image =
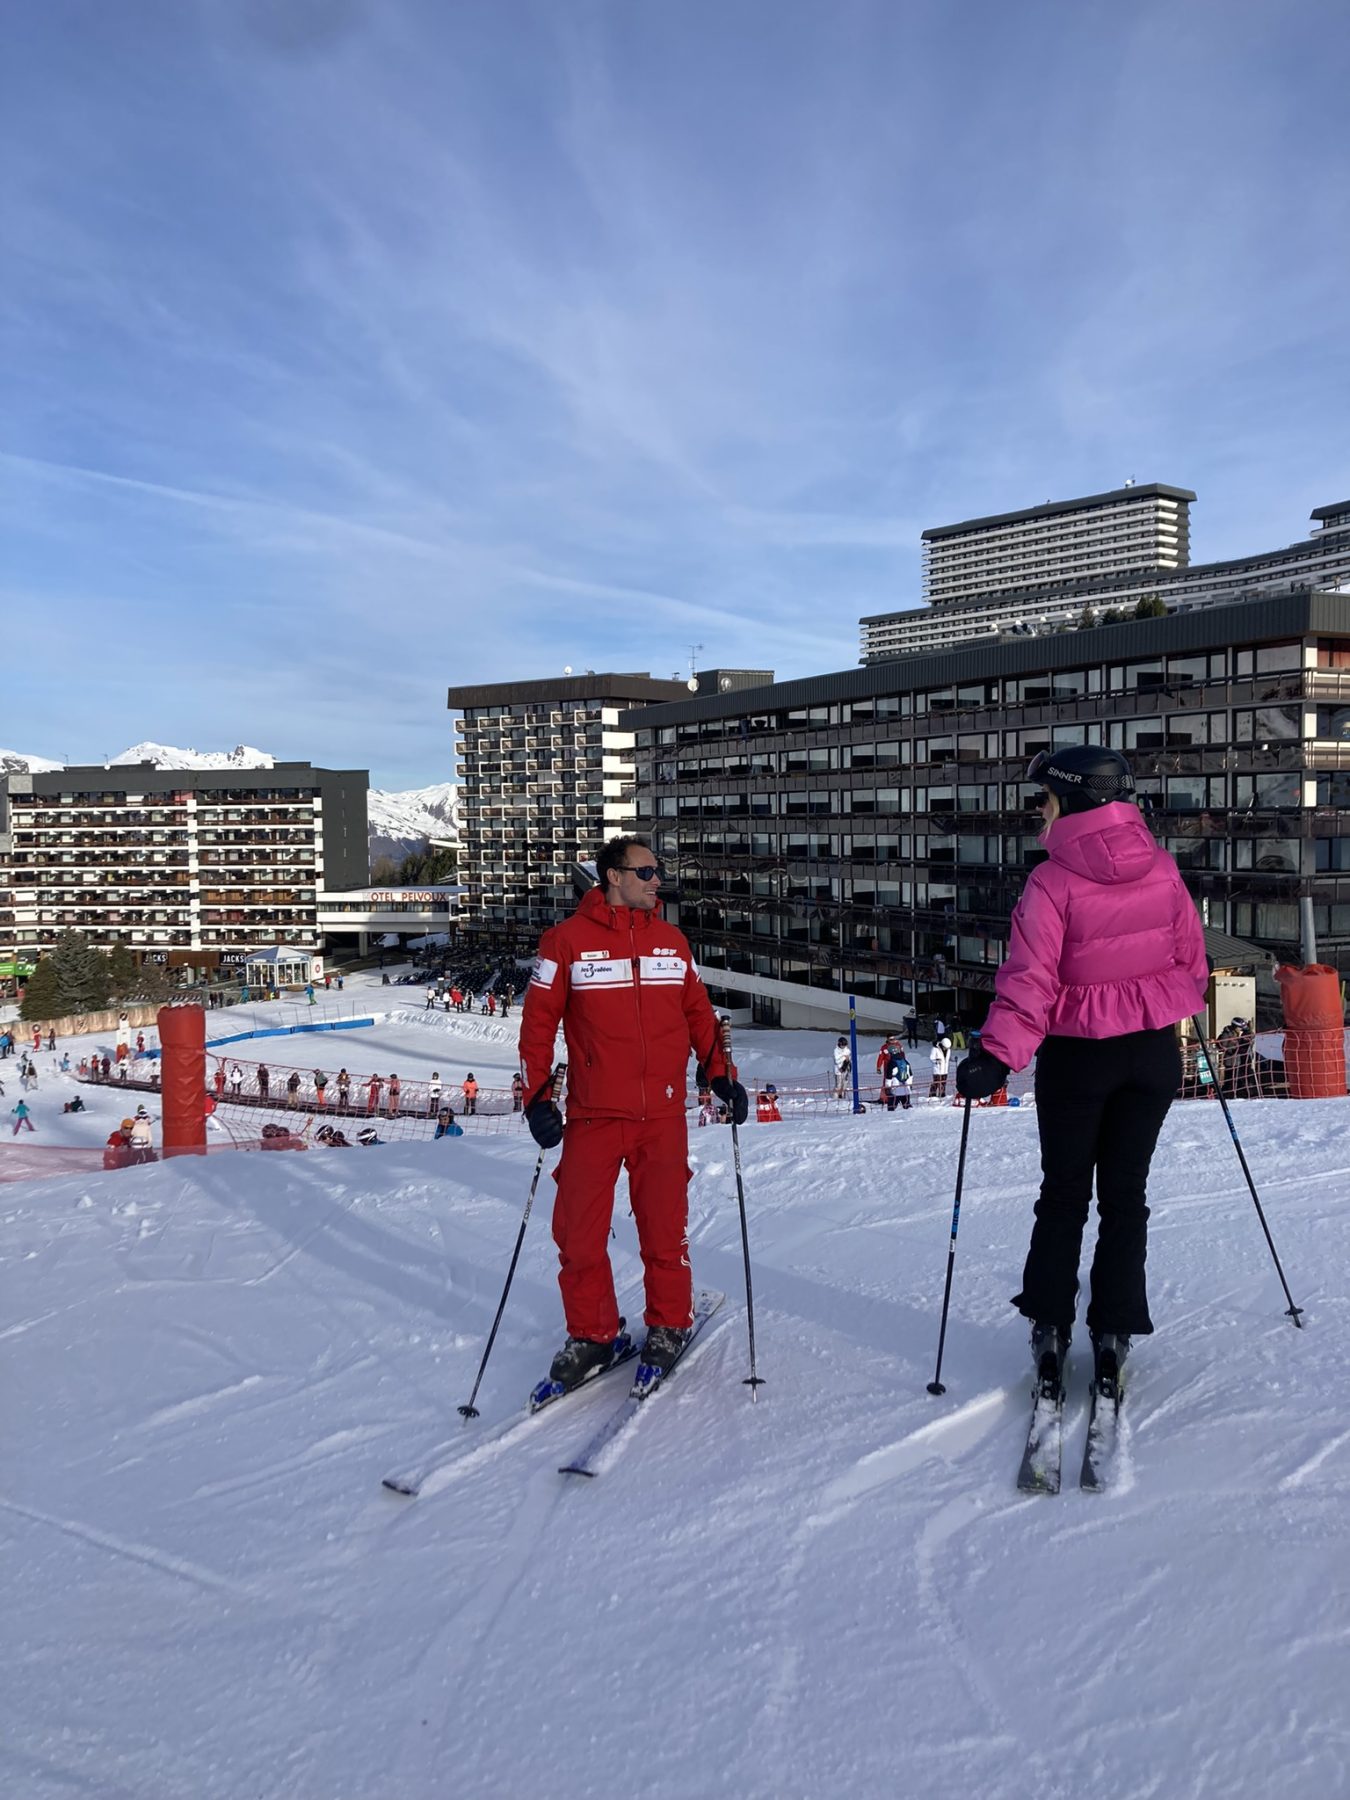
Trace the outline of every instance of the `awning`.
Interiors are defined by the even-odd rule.
[[[1205,925],[1203,931],[1206,952],[1215,970],[1231,970],[1248,969],[1261,970],[1273,968],[1277,961],[1275,954],[1243,939],[1234,937]]]

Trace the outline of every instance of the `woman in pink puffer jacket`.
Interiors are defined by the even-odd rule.
[[[1012,919],[1010,952],[999,971],[979,1049],[957,1069],[958,1092],[984,1098],[1036,1055],[1035,1088],[1043,1177],[1021,1290],[1012,1303],[1033,1322],[1032,1343],[1040,1378],[1058,1384],[1074,1320],[1079,1256],[1095,1178],[1100,1221],[1086,1316],[1099,1372],[1117,1373],[1131,1335],[1152,1332],[1145,1287],[1147,1179],[1152,1153],[1182,1074],[1174,1025],[1202,1006],[1208,982],[1201,923],[1172,857],[1155,843],[1136,808],[1129,766],[1118,753],[1095,746],[1072,746],[1039,755],[1027,775],[1039,785],[1046,861],[1032,872]]]

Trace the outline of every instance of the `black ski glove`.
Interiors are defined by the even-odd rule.
[[[719,1076],[711,1081],[711,1089],[718,1099],[730,1109],[731,1118],[736,1125],[744,1123],[748,1116],[749,1105],[747,1092],[741,1083],[726,1076]]]
[[[1005,1085],[1011,1072],[1010,1067],[981,1045],[971,1050],[964,1060],[958,1065],[955,1078],[957,1091],[962,1097],[978,1100],[988,1099]]]
[[[525,1120],[535,1142],[544,1150],[556,1147],[562,1141],[564,1126],[563,1116],[558,1106],[549,1098],[541,1098],[534,1101],[524,1109]]]

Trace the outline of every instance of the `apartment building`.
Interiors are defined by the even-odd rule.
[[[1279,549],[1205,564],[1188,564],[1188,534],[1178,529],[1174,542],[1177,558],[1142,567],[1091,568],[1092,554],[1081,548],[1059,563],[1049,554],[1054,539],[1047,535],[1028,562],[1017,563],[980,550],[925,607],[866,616],[860,620],[861,661],[867,663],[934,651],[1005,634],[1051,633],[1075,627],[1087,606],[1097,615],[1112,608],[1131,608],[1145,597],[1158,597],[1174,612],[1226,606],[1236,600],[1282,592],[1332,590],[1350,584],[1350,502],[1314,509],[1311,536]],[[1119,489],[1125,494],[1155,492],[1180,510],[1195,497],[1184,489]],[[995,519],[940,529],[958,534],[1001,522]],[[976,570],[993,585],[979,593],[968,591]],[[1043,508],[1000,517],[1017,522],[1054,510]],[[1135,549],[1148,544],[1148,529],[1142,525],[1133,538]],[[1102,555],[1126,554],[1123,544],[1103,547]],[[1173,540],[1162,532],[1155,539],[1172,553]],[[1069,509],[1087,502],[1065,502]],[[1111,502],[1113,494],[1094,498]]]
[[[620,713],[632,707],[689,694],[685,682],[654,679],[648,674],[588,673],[584,675],[450,688],[447,699],[459,738],[455,773],[461,784],[463,926],[469,933],[523,949],[574,905],[571,863],[593,857],[606,838],[630,826],[634,818],[632,732],[620,729]]]
[[[924,599],[936,606],[1069,580],[1086,580],[1185,567],[1189,560],[1189,505],[1197,498],[1192,491],[1158,484],[1129,485],[1108,492],[928,529],[922,532]]]
[[[104,950],[121,941],[143,959],[207,972],[240,960],[248,950],[275,943],[318,949],[317,903],[321,888],[354,888],[367,882],[366,771],[317,769],[304,761],[263,768],[219,770],[156,768],[153,764],[73,766],[56,771],[0,774],[0,956],[36,957],[69,929],[80,929]]]
[[[849,993],[881,1003],[880,1019],[896,1004],[970,1018],[982,1015],[1007,946],[1009,919],[1029,867],[1041,856],[1024,771],[1037,750],[1066,743],[1106,743],[1128,753],[1156,833],[1178,861],[1207,926],[1298,960],[1300,900],[1312,900],[1319,958],[1350,974],[1350,595],[1303,593],[1044,638],[1018,638],[627,713],[621,723],[634,734],[637,819],[679,881],[674,913],[723,1003],[749,1005],[762,1023],[821,1023],[822,1011],[843,1019]]]
[[[447,694],[460,740],[456,772],[462,785],[461,922],[465,931],[526,950],[576,904],[572,865],[593,859],[605,840],[635,826],[633,733],[621,725],[622,714],[633,707],[694,695],[723,694],[772,679],[772,671],[708,669],[685,681],[653,679],[649,674],[587,673],[583,676],[454,688]]]

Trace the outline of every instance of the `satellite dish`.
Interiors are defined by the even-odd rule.
[[[573,672],[572,665],[566,665],[563,672],[567,676],[571,676]]]
[[[699,688],[699,683],[697,677],[691,676],[686,683],[688,690],[696,693]]]

